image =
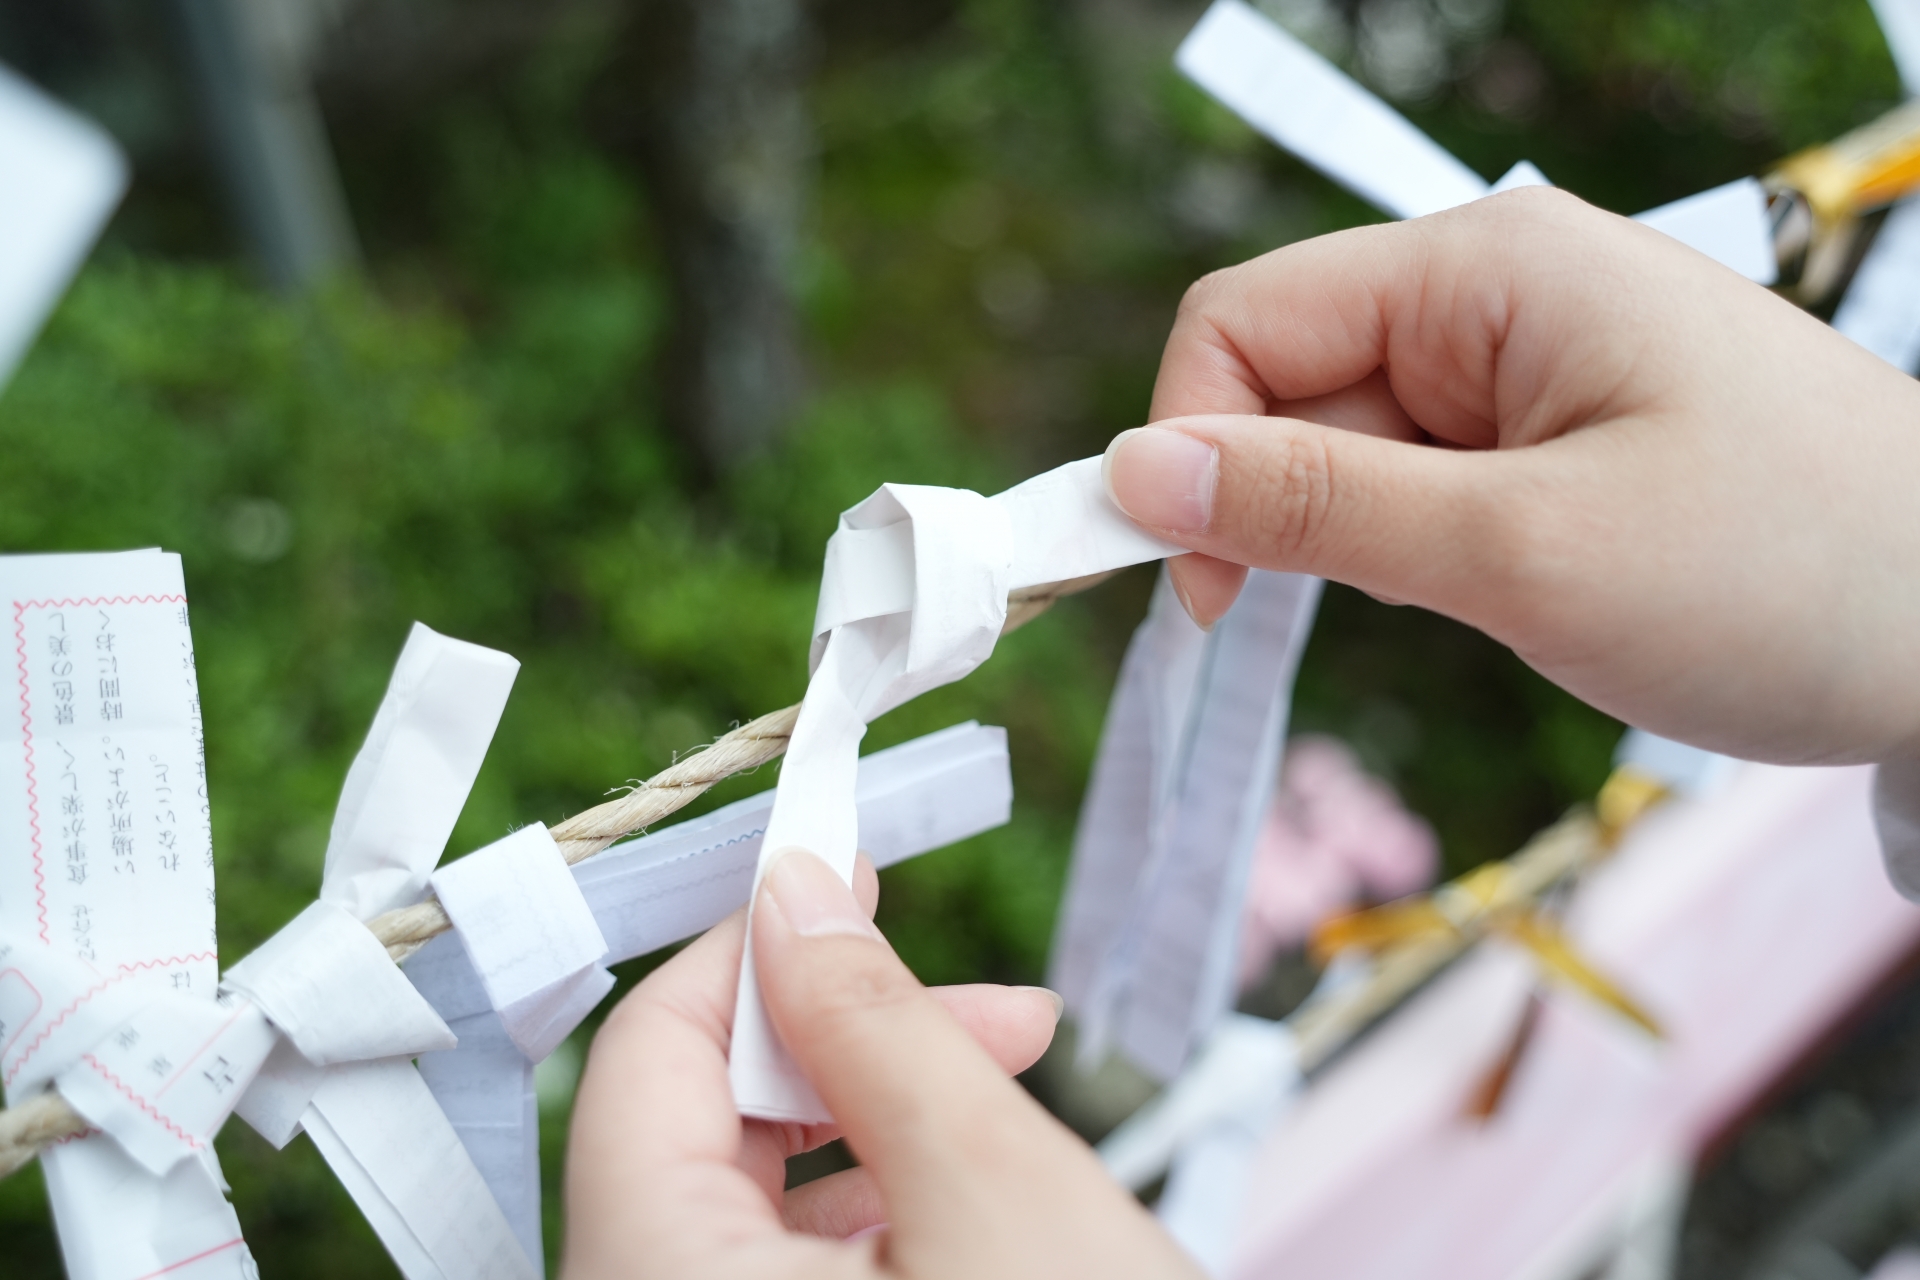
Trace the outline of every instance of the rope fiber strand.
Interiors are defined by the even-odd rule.
[[[761,767],[784,754],[800,711],[798,703],[741,725],[619,796],[557,824],[549,831],[569,865],[577,864],[678,811],[726,778]],[[89,1132],[92,1126],[51,1089],[0,1113],[0,1179],[9,1175],[57,1142]],[[366,925],[398,964],[453,926],[442,905],[430,894],[420,902],[377,915]],[[1041,615],[1060,598],[1086,590],[1114,575],[1106,573],[1010,592],[1003,636]]]

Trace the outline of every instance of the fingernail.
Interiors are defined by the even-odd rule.
[[[804,849],[792,848],[780,852],[764,878],[763,890],[792,929],[803,936],[854,935],[876,939],[883,937],[861,909],[851,890],[819,856]]]
[[[1186,591],[1176,578],[1171,580],[1171,585],[1182,608],[1187,612],[1191,620],[1204,632],[1209,632],[1213,629],[1214,621],[1202,621]]]
[[[1177,431],[1150,427],[1127,430],[1113,439],[1103,458],[1103,478],[1110,497],[1126,514],[1139,523],[1178,533],[1205,533],[1209,527],[1219,470],[1219,452],[1213,445]]]
[[[1015,986],[1014,990],[1036,993],[1047,997],[1053,1006],[1055,1024],[1059,1022],[1064,1013],[1065,1004],[1063,996],[1051,989],[1039,986]]]

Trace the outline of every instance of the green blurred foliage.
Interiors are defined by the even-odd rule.
[[[0,403],[0,549],[29,552],[162,545],[185,555],[206,713],[224,954],[243,955],[314,895],[334,798],[412,620],[519,656],[521,680],[451,849],[457,855],[532,819],[556,820],[742,720],[798,698],[822,544],[838,512],[886,479],[996,487],[1087,452],[1144,416],[1160,345],[1183,287],[1204,272],[1375,214],[1269,146],[1170,72],[1168,56],[1199,4],[972,0],[883,39],[867,35],[876,8],[843,2],[822,10],[817,210],[797,276],[818,387],[786,442],[716,490],[692,491],[679,449],[658,429],[648,364],[663,322],[657,255],[637,180],[596,148],[588,104],[600,54],[593,23],[566,25],[504,73],[413,105],[402,117],[343,121],[336,138],[372,264],[371,278],[296,304],[267,299],[233,269],[112,242],[89,268]],[[1866,118],[1897,90],[1864,0],[1515,0],[1510,12],[1444,32],[1446,74],[1403,106],[1489,176],[1527,155],[1589,199],[1630,211],[1716,183]],[[1619,726],[1548,686],[1500,647],[1452,622],[1331,588],[1301,676],[1296,727],[1344,735],[1439,828],[1452,871],[1501,855],[1602,779]],[[1152,579],[1137,570],[1012,636],[984,669],[881,720],[872,747],[973,717],[1010,728],[1019,800],[1010,827],[887,873],[881,923],[927,980],[1040,980],[1078,803],[1119,656]],[[307,1143],[276,1153],[234,1124],[220,1146],[261,1269],[275,1278],[388,1273],[377,1244]],[[37,1174],[0,1182],[8,1275],[52,1276],[58,1265]],[[555,1234],[563,1114],[545,1131],[550,1246]],[[715,804],[773,784],[772,768],[718,789]]]

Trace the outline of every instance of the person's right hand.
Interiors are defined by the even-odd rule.
[[[1226,611],[1248,565],[1318,574],[1390,600],[1425,606],[1486,630],[1555,682],[1617,717],[1671,737],[1749,758],[1810,763],[1920,758],[1920,386],[1808,315],[1667,237],[1548,189],[1516,191],[1410,223],[1359,229],[1289,247],[1203,280],[1189,292],[1163,358],[1149,427],[1120,435],[1107,452],[1109,490],[1133,519],[1199,553],[1174,560],[1175,585],[1203,625]]]

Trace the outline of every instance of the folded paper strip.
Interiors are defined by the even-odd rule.
[[[132,1280],[197,1258],[195,1276],[244,1276],[252,1266],[207,1138],[230,1103],[189,1057],[193,1040],[228,1018],[216,1001],[213,876],[196,685],[179,558],[154,551],[121,554],[0,558],[0,591],[16,676],[12,718],[20,747],[0,757],[0,1072],[9,1105],[21,1104],[57,1082],[92,1124],[108,1131],[68,1140],[44,1153],[43,1171],[69,1274],[75,1280]]]
[[[1234,605],[1209,633],[1189,619],[1164,575],[1125,656],[1080,820],[1048,978],[1078,1022],[1077,1053],[1091,1065],[1117,1046],[1133,1063],[1162,1080],[1174,1076],[1232,1003],[1246,890],[1255,841],[1275,786],[1297,668],[1323,584],[1316,578],[1254,570]]]
[[[4,900],[38,907],[46,943],[35,946],[32,921],[7,918],[6,1070],[12,1102],[50,1084],[102,1134],[43,1152],[70,1273],[128,1280],[156,1273],[247,1274],[251,1267],[212,1158],[212,1138],[235,1107],[277,1145],[306,1129],[408,1277],[531,1277],[535,1273],[410,1058],[454,1046],[452,1031],[398,971],[364,920],[420,896],[471,787],[518,667],[510,657],[415,628],[342,795],[319,900],[229,973],[214,999],[211,863],[191,661],[177,557],[146,554],[5,561],[23,664],[21,699],[27,749],[23,787],[0,786],[0,794],[27,799],[32,859],[8,859],[8,874],[32,873],[36,893]],[[84,639],[88,668],[115,657],[118,701],[108,724],[83,726],[88,750],[107,745],[104,764],[82,764],[35,684],[31,649],[46,648],[48,674]],[[81,849],[88,819],[117,833],[116,810],[128,810],[127,840],[66,885],[46,881],[37,804],[66,810],[68,849]],[[21,589],[36,573],[92,595],[37,601]],[[106,592],[114,575],[165,579],[162,588]],[[55,795],[44,773],[49,754],[59,759],[72,805]]]
[[[278,1146],[306,1130],[408,1277],[538,1276],[541,1256],[531,1067],[583,1019],[613,984],[606,965],[701,931],[744,902],[772,796],[756,797],[570,868],[547,828],[535,824],[434,873],[502,710],[518,665],[509,657],[416,628],[342,794],[318,901],[215,984],[213,952],[123,963],[103,978],[97,952],[107,940],[152,950],[157,889],[160,925],[211,939],[212,880],[191,661],[177,558],[157,555],[0,560],[14,597],[27,773],[0,781],[30,855],[0,869],[32,883],[0,926],[0,1052],[13,1102],[57,1086],[62,1103],[103,1133],[44,1151],[70,1267],[79,1276],[247,1273],[251,1265],[210,1152],[213,1137],[234,1109]],[[883,865],[1005,823],[1012,797],[1003,731],[967,724],[882,752],[858,766],[862,836]],[[41,797],[70,816],[69,838],[94,805],[93,782],[134,788],[114,804],[169,800],[168,779],[179,776],[198,828],[166,832],[170,875],[188,853],[187,875],[139,886],[123,881],[47,885],[34,813],[34,748],[56,754],[77,798]],[[82,641],[116,662],[127,736],[99,762],[75,763],[64,731],[34,738],[32,713],[67,724],[59,699]],[[440,936],[403,975],[372,920],[418,900],[429,880],[455,936]],[[65,919],[82,949],[70,956],[30,935]],[[146,757],[150,777],[128,782],[123,756]]]
[[[125,157],[105,131],[45,96],[28,82],[0,66],[0,386],[4,384],[79,267],[125,190],[129,172]]]
[[[1098,459],[1087,459],[1053,470],[989,499],[965,490],[889,484],[844,515],[828,547],[812,650],[813,671],[772,807],[755,883],[772,857],[792,847],[809,848],[850,881],[860,834],[855,799],[858,747],[869,720],[927,690],[962,677],[986,659],[1006,622],[1009,591],[1101,573],[1181,552],[1127,521],[1105,492]],[[792,1121],[825,1121],[829,1112],[781,1046],[760,1001],[749,941],[736,1008],[730,1066],[735,1099],[744,1114]]]
[[[477,966],[462,923],[462,938],[437,937],[406,963],[406,974],[459,1036],[458,1048],[421,1055],[419,1070],[445,1111],[530,1257],[541,1258],[539,1139],[533,1080],[537,1057],[515,1043]],[[769,791],[610,849],[570,871],[605,943],[607,965],[652,952],[708,929],[746,902],[774,796]],[[1012,785],[1004,730],[965,723],[861,758],[856,793],[861,848],[882,868],[1004,824],[1011,813]]]
[[[1216,0],[1175,53],[1178,69],[1264,135],[1394,218],[1415,218],[1453,208],[1516,185],[1539,185],[1546,181],[1537,168],[1524,162],[1499,183],[1489,184],[1404,117],[1244,0]],[[1639,219],[1761,284],[1772,284],[1778,273],[1764,190],[1749,177],[1639,215]]]

